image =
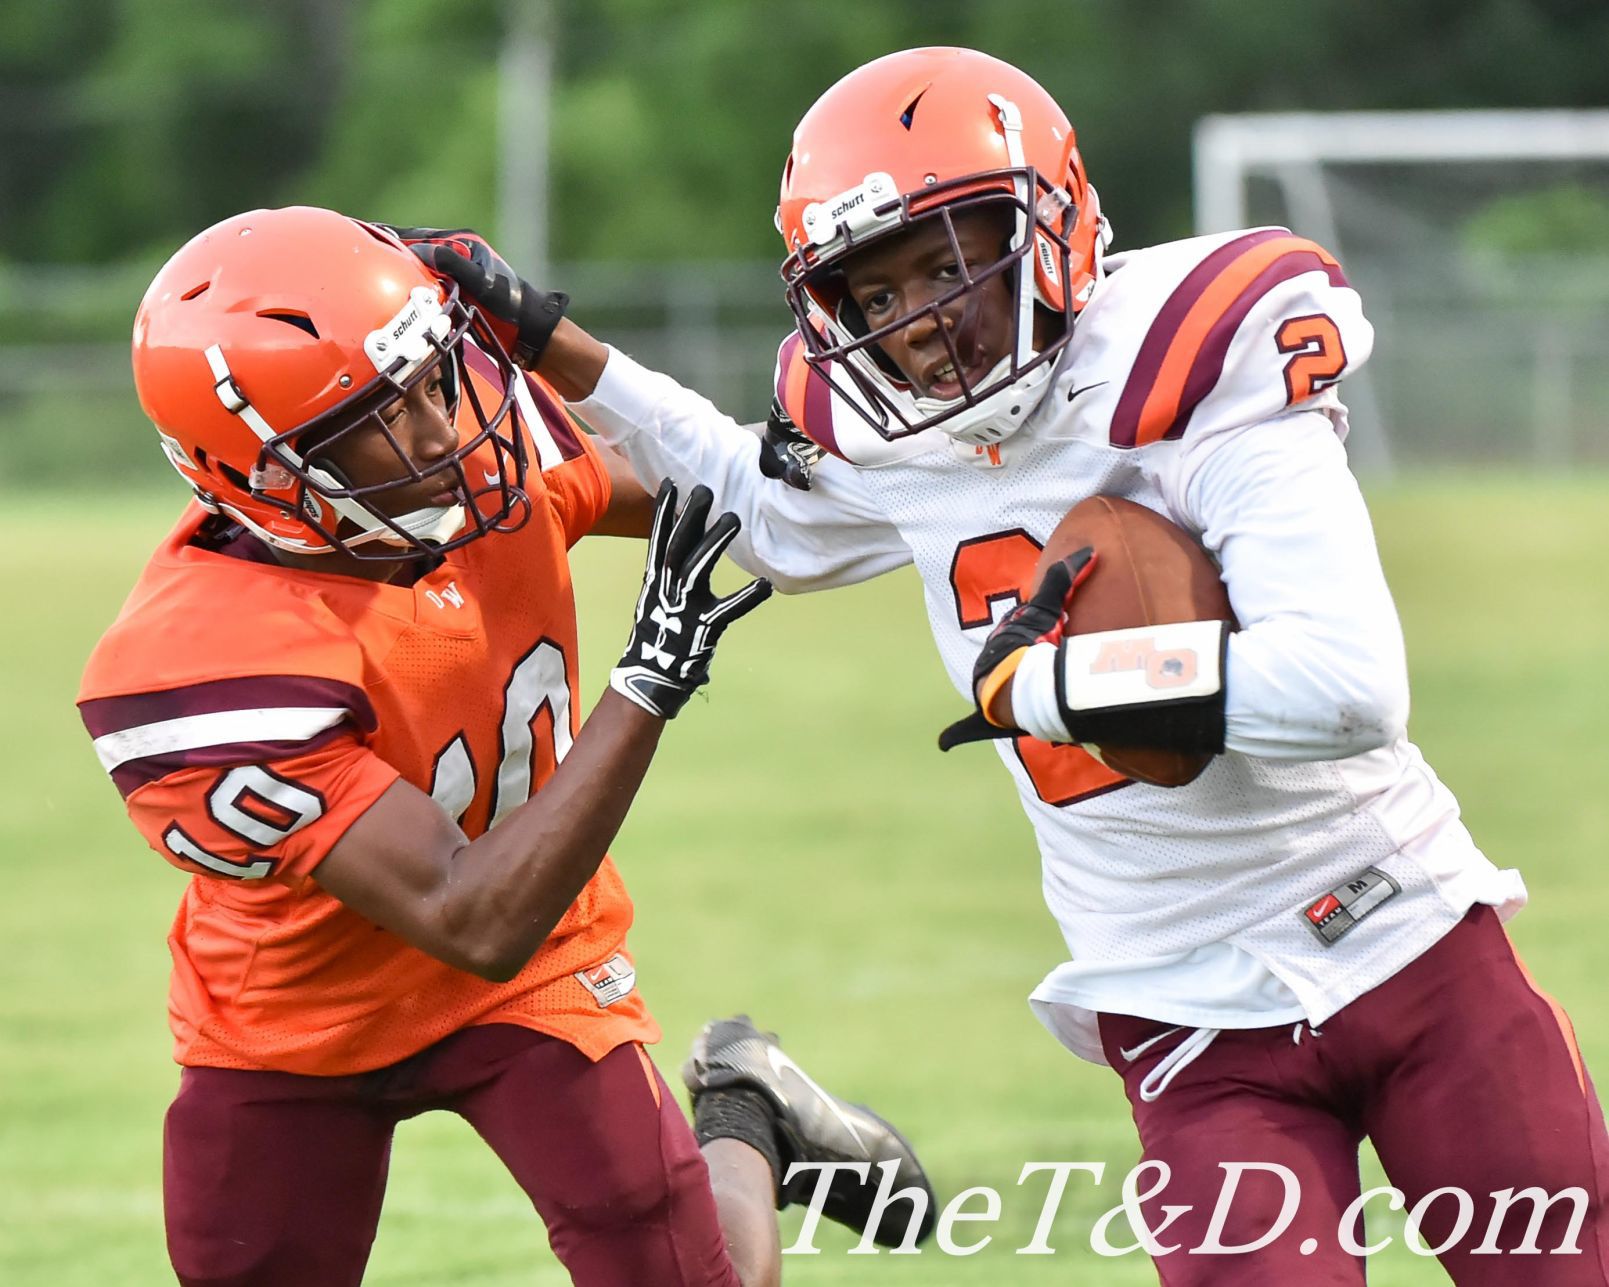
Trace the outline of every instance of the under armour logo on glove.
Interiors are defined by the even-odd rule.
[[[741,528],[736,514],[724,513],[708,524],[714,496],[706,486],[694,487],[679,517],[676,512],[677,488],[667,479],[659,489],[650,533],[647,561],[632,632],[621,661],[611,673],[609,686],[645,710],[663,718],[672,718],[696,689],[707,681],[715,647],[725,627],[750,611],[772,593],[771,582],[760,577],[726,598],[716,597],[709,584],[714,565]]]
[[[652,643],[644,642],[641,647],[641,659],[645,662],[668,669],[674,666],[677,659],[674,654],[660,647],[658,642]]]
[[[682,628],[680,615],[671,616],[660,606],[656,605],[650,614],[650,621],[661,629],[662,634],[666,632],[676,634],[681,633]]]
[[[676,670],[679,660],[678,655],[666,648],[667,636],[682,633],[680,610],[677,615],[669,615],[662,606],[656,605],[649,614],[649,621],[659,628],[659,635],[654,642],[643,641],[641,655],[643,660],[670,670]]]

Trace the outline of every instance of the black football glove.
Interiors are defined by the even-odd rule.
[[[707,486],[694,486],[679,517],[676,512],[677,490],[668,478],[661,486],[656,499],[643,584],[628,645],[609,682],[613,689],[656,716],[673,719],[695,690],[707,681],[714,649],[724,629],[770,596],[773,585],[761,577],[727,597],[716,597],[709,584],[712,569],[741,526],[738,517],[728,512],[707,523],[713,497]]]
[[[570,302],[565,292],[540,290],[524,280],[477,233],[467,229],[440,229],[381,225],[398,237],[431,270],[456,281],[467,300],[479,306],[512,359],[522,367],[533,370]]]
[[[1008,612],[991,632],[977,658],[973,670],[974,713],[946,727],[939,736],[939,749],[946,751],[965,742],[1019,736],[1023,730],[995,725],[985,714],[994,697],[1014,673],[1026,649],[1040,642],[1060,643],[1068,609],[1075,590],[1093,569],[1095,554],[1093,548],[1087,546],[1049,566],[1033,595]]]
[[[779,479],[796,490],[810,490],[813,466],[825,455],[824,450],[800,431],[777,399],[773,399],[762,437],[758,461],[762,474],[769,479]]]

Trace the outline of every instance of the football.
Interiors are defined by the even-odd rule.
[[[1054,529],[1032,573],[1035,587],[1050,564],[1087,545],[1096,550],[1096,564],[1072,597],[1066,632],[1075,634],[1188,621],[1234,619],[1227,593],[1214,560],[1192,536],[1165,517],[1137,503],[1113,496],[1096,495],[1076,504]],[[1114,771],[1147,784],[1169,787],[1188,785],[1205,769],[1212,756],[1116,745],[1087,748]]]

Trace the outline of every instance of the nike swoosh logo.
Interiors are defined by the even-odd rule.
[[[1119,1048],[1120,1057],[1126,1062],[1131,1062],[1153,1046],[1182,1030],[1182,1026],[1173,1026],[1129,1049]]]
[[[1070,403],[1082,394],[1104,386],[1111,382],[1107,380],[1098,382],[1070,390],[1067,396],[1067,401]]]
[[[790,1058],[776,1046],[766,1045],[767,1058],[773,1069],[779,1076],[785,1071],[791,1071],[816,1093],[820,1096],[828,1109],[868,1155],[871,1151],[856,1126],[842,1111],[833,1097],[821,1087]]]

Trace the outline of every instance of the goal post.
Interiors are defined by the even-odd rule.
[[[1375,358],[1348,382],[1347,397],[1355,418],[1350,450],[1361,471],[1382,473],[1404,460],[1427,463],[1510,460],[1552,469],[1603,458],[1609,415],[1609,110],[1536,109],[1211,115],[1197,122],[1193,142],[1195,230],[1204,233],[1266,223],[1284,224],[1326,246],[1343,261],[1380,333]]]

